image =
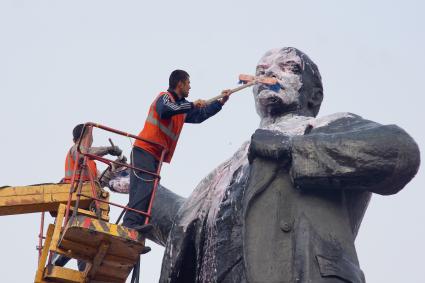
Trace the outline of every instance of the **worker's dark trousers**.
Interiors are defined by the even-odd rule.
[[[130,179],[129,207],[143,211],[147,211],[154,186],[154,177],[146,173],[138,172],[135,170],[131,170]],[[152,154],[137,147],[133,147],[131,160],[132,165],[138,168],[155,173],[156,173],[159,163]],[[144,224],[145,216],[132,211],[127,211],[124,217],[123,225],[127,227],[133,227]]]

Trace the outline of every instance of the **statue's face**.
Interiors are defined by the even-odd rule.
[[[262,117],[275,117],[284,115],[291,112],[295,112],[303,106],[303,96],[299,94],[302,86],[302,76],[303,64],[302,60],[294,48],[285,48],[281,49],[274,49],[266,53],[260,60],[257,66],[256,73],[257,76],[275,77],[278,81],[278,86],[269,86],[261,84],[257,85],[253,88],[257,113]]]

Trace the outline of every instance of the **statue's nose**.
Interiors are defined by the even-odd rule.
[[[272,70],[268,70],[265,74],[266,77],[277,78],[277,76],[275,72],[271,69]]]

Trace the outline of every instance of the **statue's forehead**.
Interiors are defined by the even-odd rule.
[[[274,63],[278,63],[290,61],[293,61],[297,63],[302,64],[302,60],[298,54],[297,53],[295,49],[290,48],[286,48],[280,49],[276,48],[269,51],[261,58],[257,65],[270,65]]]

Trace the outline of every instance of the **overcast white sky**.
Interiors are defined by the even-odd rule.
[[[166,89],[170,72],[178,67],[191,73],[192,89],[189,99],[207,98],[217,95],[222,89],[235,87],[239,73],[254,73],[256,63],[267,49],[292,45],[307,53],[319,67],[323,78],[325,96],[319,116],[344,111],[352,112],[383,124],[398,124],[414,137],[422,150],[425,143],[423,69],[425,62],[424,1],[398,1],[134,1],[38,1],[0,0],[0,155],[0,185],[22,185],[58,181],[63,176],[65,155],[72,142],[71,130],[77,123],[92,121],[137,134],[143,125],[149,105],[157,93]],[[425,250],[424,171],[420,170],[416,178],[397,195],[388,197],[374,196],[365,217],[356,242],[360,263],[368,282],[376,283],[423,282],[423,261]],[[162,184],[184,196],[188,196],[200,180],[221,162],[228,158],[257,128],[259,120],[255,112],[251,90],[246,90],[235,95],[217,116],[200,125],[187,125],[184,129],[172,164],[164,166]],[[40,214],[26,215],[0,217],[0,258],[1,282],[32,282],[37,264],[36,246]],[[163,249],[151,243],[153,251],[142,258],[142,282],[158,282]],[[110,136],[128,153],[130,149],[129,141]],[[107,144],[107,136],[95,133],[95,145]],[[125,203],[126,197],[113,195],[112,200]]]

